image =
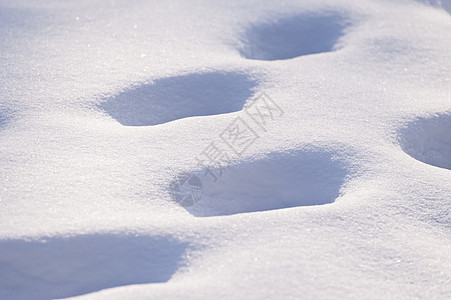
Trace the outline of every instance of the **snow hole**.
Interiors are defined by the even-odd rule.
[[[333,51],[339,48],[338,40],[344,35],[344,31],[349,23],[347,19],[336,13],[327,13],[319,14],[311,13],[309,14],[303,14],[253,25],[244,32],[242,39],[243,45],[240,50],[242,56],[249,59],[262,60],[278,60],[289,59],[304,55]]]
[[[193,116],[205,116],[235,112],[242,109],[246,100],[253,96],[253,89],[257,86],[256,82],[246,74],[238,72],[212,72],[208,73],[197,73],[159,79],[154,82],[134,87],[107,99],[100,103],[99,107],[113,118],[123,125],[130,126],[144,126],[155,125]]]
[[[427,118],[420,118],[410,123],[401,130],[399,137],[400,145],[405,152],[414,158],[422,162],[438,167],[449,169],[451,170],[451,114],[440,114]]]
[[[193,215],[199,217],[215,216],[280,209],[301,206],[321,205],[331,203],[340,195],[340,190],[348,174],[346,164],[329,151],[295,151],[286,153],[271,153],[262,158],[241,162],[221,170],[215,170],[216,180],[207,172],[200,172],[195,175],[201,179],[202,185],[202,198],[192,206],[184,207]]]

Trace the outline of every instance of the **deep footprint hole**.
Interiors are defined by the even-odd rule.
[[[326,13],[307,13],[252,25],[243,34],[241,40],[243,45],[239,50],[240,54],[245,58],[259,60],[278,60],[289,59],[305,55],[327,52],[339,49],[339,40],[344,34],[345,29],[350,25],[349,20],[341,14],[333,12]]]
[[[347,164],[332,153],[327,151],[297,151],[289,153],[272,153],[262,158],[238,163],[222,170],[221,176],[219,170],[214,171],[217,177],[216,182],[209,172],[197,172],[194,176],[200,179],[202,185],[197,184],[197,180],[185,180],[184,189],[177,187],[174,200],[179,202],[183,199],[188,205],[184,205],[188,212],[198,217],[203,217],[227,215],[242,213],[272,210],[301,206],[321,205],[331,203],[340,195],[340,190],[350,172]],[[179,195],[183,193],[189,197],[194,195],[195,201],[190,202]]]
[[[155,237],[137,236],[95,235],[86,235],[70,238],[53,238],[46,241],[2,240],[0,243],[0,299],[45,299],[64,298],[88,293],[112,287],[136,284],[164,282],[168,281],[181,265],[188,245],[168,237],[161,236]]]
[[[152,83],[139,86],[129,89],[115,96],[105,99],[99,104],[99,108],[123,125],[130,126],[147,126],[161,124],[184,118],[196,116],[205,116],[229,113],[241,110],[247,100],[253,96],[257,82],[247,74],[238,72],[211,72],[209,73],[197,73],[173,77],[159,79]]]
[[[440,114],[430,117],[417,119],[409,123],[400,130],[399,135],[399,142],[403,150],[412,157],[422,162],[438,167],[449,169],[451,170],[451,114]]]

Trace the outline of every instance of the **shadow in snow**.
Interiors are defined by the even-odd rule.
[[[293,152],[269,153],[266,157],[237,163],[222,171],[222,175],[215,182],[208,173],[200,172],[194,174],[203,182],[191,188],[202,188],[200,200],[193,205],[184,207],[194,216],[201,217],[228,215],[240,213],[262,211],[301,206],[321,205],[331,203],[340,195],[340,190],[349,173],[346,164],[331,152],[318,150],[301,150]],[[179,189],[172,194],[180,194]]]
[[[426,118],[420,118],[413,121],[400,130],[399,137],[399,141],[402,148],[407,154],[420,161],[431,165],[451,170],[451,114],[441,114]]]
[[[193,116],[205,116],[235,112],[242,109],[246,100],[252,96],[257,83],[244,73],[226,72],[213,72],[209,73],[197,73],[180,76],[159,79],[152,83],[139,86],[125,91],[100,103],[99,107],[124,126],[144,126],[155,125]]]
[[[10,120],[10,115],[7,110],[2,110],[4,109],[0,108],[0,128],[4,127],[8,121],[9,118]]]
[[[178,268],[182,261],[187,245],[167,237],[125,236],[104,235],[86,235],[68,238],[52,238],[44,242],[40,241],[4,240],[0,242],[0,299],[44,299],[63,298],[79,295],[113,287],[134,284],[162,282],[168,281]]]
[[[330,12],[322,14],[308,13],[280,19],[270,22],[256,24],[248,28],[244,33],[242,37],[242,41],[244,45],[240,50],[241,55],[246,58],[260,60],[279,60],[288,59],[304,55],[333,51],[337,49],[337,44],[340,38],[344,35],[344,31],[348,25],[348,20],[338,13]]]

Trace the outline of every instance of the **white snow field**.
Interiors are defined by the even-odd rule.
[[[205,1],[83,0],[0,0],[0,299],[109,299],[451,299],[451,0],[309,0],[287,1],[251,0]]]

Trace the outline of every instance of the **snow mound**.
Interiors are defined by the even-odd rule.
[[[160,124],[188,117],[213,115],[233,112],[241,110],[246,100],[253,95],[253,90],[257,85],[256,81],[246,74],[238,72],[211,72],[207,73],[196,73],[159,79],[152,83],[138,86],[125,91],[100,103],[99,107],[124,126],[147,126]]]
[[[400,131],[400,145],[405,152],[414,158],[422,162],[435,166],[448,169],[451,169],[451,114],[441,114],[431,117],[418,119],[410,123]]]
[[[56,238],[42,241],[6,240],[0,241],[0,299],[52,299],[79,295],[111,287],[133,284],[145,283],[166,282],[178,268],[187,245],[167,237],[123,236],[99,235],[87,235],[69,238]]]
[[[247,29],[244,34],[242,40],[244,45],[240,51],[241,55],[246,58],[260,60],[278,60],[289,59],[304,55],[333,51],[337,49],[337,44],[340,37],[344,35],[344,31],[348,23],[347,19],[339,13],[331,12],[323,13],[308,13],[279,19],[274,21],[254,25]]]
[[[242,162],[223,168],[221,176],[215,180],[206,172],[197,175],[202,181],[203,192],[202,199],[194,205],[186,208],[194,216],[201,217],[227,215],[250,212],[273,210],[299,206],[318,205],[332,203],[339,196],[341,187],[349,173],[344,162],[339,159],[331,152],[319,150],[284,152],[271,153],[262,158]]]

